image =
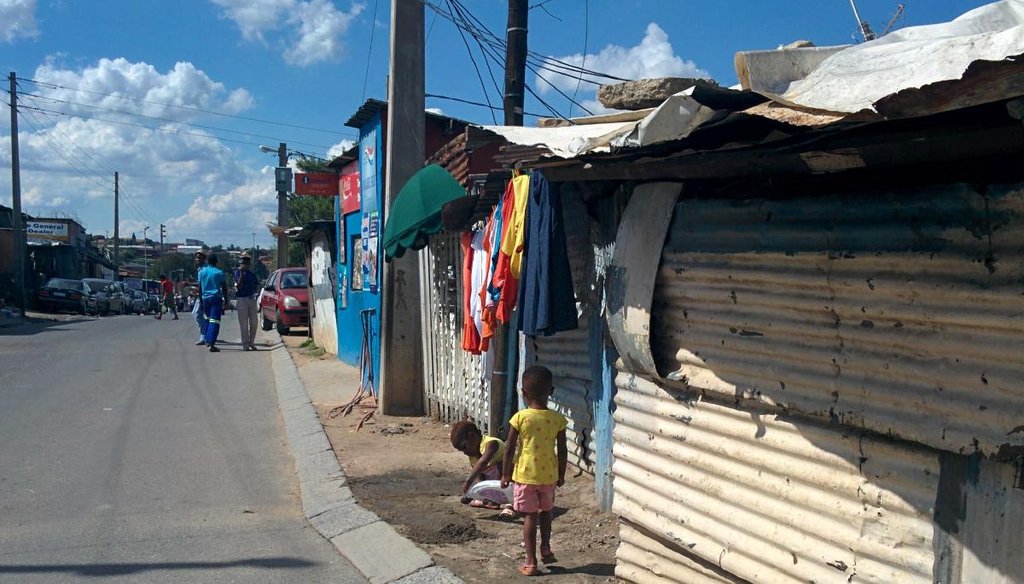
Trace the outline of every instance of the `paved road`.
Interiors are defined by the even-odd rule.
[[[0,329],[0,582],[57,583],[105,580],[129,582],[365,582],[355,569],[303,519],[292,460],[284,438],[270,366],[269,351],[254,354],[240,351],[235,313],[227,314],[223,351],[215,355],[193,345],[195,329],[190,319],[157,321],[150,317],[127,316]]]

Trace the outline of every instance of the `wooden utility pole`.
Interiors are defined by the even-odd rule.
[[[529,0],[508,0],[507,41],[503,104],[505,125],[516,126],[523,126],[525,89],[526,64],[528,48],[528,26]]]
[[[524,115],[525,83],[527,51],[529,1],[525,0],[508,0],[507,47],[505,67],[505,84],[503,104],[505,125],[514,126],[523,126]],[[506,421],[505,414],[506,391],[510,375],[510,369],[516,366],[515,362],[509,358],[509,345],[518,338],[508,324],[502,324],[496,332],[493,343],[494,363],[491,379],[490,400],[489,432],[497,437]]]
[[[27,308],[25,274],[26,249],[25,228],[22,214],[21,197],[20,164],[18,120],[17,111],[17,92],[16,73],[11,71],[9,75],[10,93],[12,179],[12,223],[14,240],[15,262],[15,281],[16,297],[19,309],[24,313]]]
[[[382,232],[388,214],[400,190],[416,172],[423,168],[425,157],[425,117],[424,2],[416,0],[391,0],[390,68],[388,82],[388,97],[385,183],[383,211],[378,228]],[[411,252],[383,264],[381,271],[381,370],[379,378],[380,411],[387,415],[421,415],[424,411],[424,376],[421,335],[423,314],[419,290],[419,254]]]
[[[284,230],[288,227],[288,211],[287,190],[278,190],[278,227],[280,231],[277,236],[277,269],[288,267],[288,237]],[[279,167],[284,168],[288,166],[287,145],[283,141],[278,147]]]
[[[113,261],[115,274],[113,279],[117,280],[120,277],[119,262],[120,257],[119,252],[120,243],[119,230],[119,173],[115,171],[114,176],[114,244]]]

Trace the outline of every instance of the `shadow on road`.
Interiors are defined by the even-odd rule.
[[[255,558],[216,562],[180,562],[134,563],[76,564],[5,565],[0,563],[0,574],[71,573],[83,576],[96,577],[127,575],[160,570],[203,570],[245,567],[268,569],[291,569],[312,567],[319,564],[302,558],[280,557]]]
[[[61,329],[66,325],[72,325],[96,319],[85,317],[71,318],[60,320],[50,319],[28,318],[22,322],[0,325],[0,337],[5,336],[23,336],[34,335],[43,332],[55,332],[53,331],[65,332],[70,329]]]

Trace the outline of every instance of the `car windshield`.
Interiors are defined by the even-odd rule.
[[[100,279],[87,279],[83,281],[85,282],[94,290],[105,291],[112,282],[113,281],[109,281]]]
[[[82,282],[79,280],[74,280],[57,278],[53,278],[46,283],[45,287],[67,290],[82,291]]]
[[[290,272],[281,274],[281,283],[280,287],[284,289],[304,288],[307,287],[307,278],[305,272]]]

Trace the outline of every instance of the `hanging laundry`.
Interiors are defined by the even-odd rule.
[[[481,338],[472,313],[472,302],[473,290],[472,286],[466,286],[463,296],[463,316],[462,339],[462,349],[473,354],[480,354]],[[472,282],[474,255],[472,247],[473,233],[464,231],[460,238],[460,244],[463,255],[463,265],[462,276],[463,282]]]
[[[474,233],[472,239],[472,275],[468,292],[470,296],[470,310],[474,325],[479,334],[482,330],[482,311],[483,307],[482,298],[479,291],[485,284],[489,266],[489,258],[484,248],[485,231],[481,230]]]
[[[508,323],[518,298],[519,279],[521,274],[523,243],[526,235],[525,230],[530,184],[530,177],[524,174],[515,176],[509,183],[504,200],[506,218],[501,241],[499,260],[493,279],[495,287],[500,290],[496,312],[498,320],[503,323]]]
[[[535,336],[548,336],[560,331],[576,329],[578,324],[575,296],[567,250],[562,207],[557,184],[552,184],[538,171],[534,171],[530,180],[527,216],[527,225],[523,258],[520,306],[521,315],[520,328],[524,334]]]

